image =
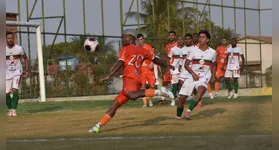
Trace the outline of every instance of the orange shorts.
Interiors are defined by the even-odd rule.
[[[165,71],[163,82],[171,82],[172,78],[171,74],[169,72],[168,76],[166,72]]]
[[[128,93],[131,91],[138,91],[141,87],[141,83],[136,80],[133,79],[128,77],[124,77],[123,80],[123,88],[121,92],[119,94],[115,99],[116,100],[121,104],[119,105],[122,105],[126,103],[129,99],[128,97]]]
[[[220,77],[224,76],[224,71],[222,70],[222,66],[217,66],[216,73],[216,77]]]

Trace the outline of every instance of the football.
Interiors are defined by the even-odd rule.
[[[95,52],[99,44],[98,40],[95,38],[90,38],[86,39],[84,43],[84,47],[85,51],[90,52]]]

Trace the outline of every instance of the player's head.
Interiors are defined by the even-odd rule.
[[[170,42],[172,42],[176,40],[176,32],[174,31],[169,31],[168,36],[169,43]]]
[[[191,46],[193,41],[193,37],[191,33],[190,35],[189,33],[185,35],[185,38],[186,46]]]
[[[194,43],[198,43],[199,41],[199,34],[198,33],[194,33],[193,36],[193,41]]]
[[[6,41],[8,46],[13,46],[14,44],[14,34],[11,32],[6,32]]]
[[[236,38],[232,38],[231,41],[231,43],[232,47],[236,47],[237,43],[237,39]]]
[[[201,30],[199,33],[199,43],[202,45],[208,44],[211,37],[210,33],[206,30]]]
[[[223,37],[221,41],[222,46],[223,45],[227,45],[228,41],[226,37]]]
[[[183,36],[178,36],[177,39],[177,45],[181,47],[182,46],[183,48],[184,44],[184,41]]]
[[[132,29],[127,29],[123,31],[122,36],[122,45],[125,46],[132,44],[135,44],[136,35],[136,31]]]
[[[145,42],[143,34],[137,34],[137,41],[140,46],[143,46]]]

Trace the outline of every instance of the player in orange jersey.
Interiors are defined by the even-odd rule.
[[[169,97],[173,99],[174,97],[171,91],[169,91],[165,88],[161,88],[161,90],[149,89],[141,89],[141,67],[144,60],[150,60],[159,65],[173,69],[174,67],[166,64],[160,59],[153,54],[141,47],[135,45],[136,34],[135,30],[128,29],[123,32],[122,36],[122,40],[123,46],[119,54],[118,60],[115,66],[109,74],[109,75],[104,78],[100,79],[100,81],[106,81],[112,76],[123,66],[123,89],[115,99],[111,106],[97,124],[90,129],[89,132],[98,133],[101,127],[106,125],[109,121],[115,114],[118,109],[129,100],[135,100],[142,97],[152,97],[156,95],[159,96],[164,96]]]
[[[150,88],[155,89],[155,83],[156,81],[154,73],[154,63],[150,60],[144,60],[143,62],[141,71],[142,71],[141,75],[142,89],[148,88],[147,87],[147,82],[149,87]],[[149,51],[152,55],[154,55],[154,51],[151,45],[150,45],[146,43],[145,44],[145,40],[143,34],[139,34],[138,33],[137,38],[138,45]],[[153,106],[152,97],[144,97],[143,100],[143,108],[147,107],[147,100],[148,98],[149,106],[151,107]]]
[[[165,47],[166,52],[166,56],[168,56],[170,52],[173,47],[177,46],[176,36],[176,32],[174,31],[170,31],[168,34],[169,45],[168,43]],[[170,73],[170,70],[167,69],[164,74],[163,81],[162,85],[166,88],[169,88],[171,83],[172,77]],[[164,97],[161,97],[161,101],[160,99],[159,104],[166,104],[166,101]],[[167,63],[170,64],[168,57],[167,58]]]
[[[223,37],[221,43],[221,45],[216,48],[216,53],[217,65],[215,85],[215,94],[213,95],[210,87],[210,83],[208,87],[208,92],[211,100],[212,99],[213,99],[217,97],[218,96],[219,88],[219,84],[220,80],[224,75],[224,70],[222,68],[224,63],[227,56],[227,49],[229,48],[227,38]]]

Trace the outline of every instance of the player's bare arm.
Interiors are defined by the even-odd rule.
[[[240,71],[243,71],[245,66],[245,59],[243,54],[240,55],[242,60],[242,64],[240,68]]]
[[[124,62],[122,60],[118,60],[114,67],[112,68],[109,74],[109,76],[108,74],[105,78],[101,78],[100,81],[100,82],[108,80],[110,77],[114,75],[117,71],[123,67]]]
[[[25,52],[23,56],[23,57],[25,64],[25,71],[23,75],[24,77],[28,78],[29,76],[29,61],[27,56]]]
[[[199,79],[198,75],[194,72],[190,66],[189,66],[191,61],[187,59],[185,65],[185,69],[192,75],[194,80],[196,81],[200,80]]]
[[[171,68],[169,69],[175,70],[175,67],[170,65],[169,63],[165,64],[164,61],[163,61],[157,57],[156,56],[153,60],[154,63],[158,65],[166,68]]]
[[[227,54],[226,58],[223,64],[222,68],[225,72],[226,69],[225,66],[227,65],[228,61],[229,54]]]
[[[211,83],[215,83],[216,77],[216,71],[217,63],[216,62],[217,61],[213,62],[211,68],[212,66],[212,76],[210,81]]]

